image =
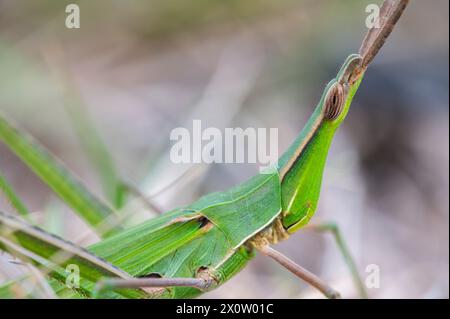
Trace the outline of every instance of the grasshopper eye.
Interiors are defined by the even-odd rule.
[[[344,86],[336,82],[329,91],[326,97],[325,103],[324,114],[325,118],[329,120],[335,120],[342,112],[345,101]]]

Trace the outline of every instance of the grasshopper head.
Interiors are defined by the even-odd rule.
[[[301,133],[281,159],[280,169],[282,197],[282,225],[290,234],[305,225],[315,212],[319,198],[323,171],[328,151],[335,132],[346,116],[350,107],[353,97],[357,90],[364,72],[360,69],[361,61],[361,55],[351,54],[346,60],[335,78],[329,82],[314,113]]]

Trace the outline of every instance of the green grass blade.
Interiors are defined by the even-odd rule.
[[[6,198],[10,203],[13,208],[21,215],[25,218],[28,219],[30,215],[29,212],[28,208],[26,206],[22,201],[13,188],[2,174],[0,171],[0,193],[3,193],[6,197]]]
[[[86,187],[73,177],[67,169],[53,156],[30,136],[14,127],[0,113],[0,139],[19,157],[57,194],[85,220],[89,224],[95,229],[101,226],[109,230],[105,233],[106,236],[121,230],[114,210],[101,201],[86,189]]]
[[[87,111],[79,99],[69,96],[65,97],[65,108],[67,112],[82,146],[90,161],[99,175],[105,196],[116,208],[121,208],[124,203],[124,198],[122,190],[122,182],[114,162],[114,160],[107,147],[103,141]]]

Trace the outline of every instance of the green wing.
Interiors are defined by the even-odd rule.
[[[118,234],[89,247],[90,251],[115,265],[135,277],[144,276],[152,273],[152,265],[159,261],[171,253],[182,247],[194,239],[203,235],[210,230],[204,227],[201,215],[195,214],[188,210],[180,209],[168,213],[158,218],[147,221],[143,224]]]

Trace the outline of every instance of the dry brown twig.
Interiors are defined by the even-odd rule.
[[[385,0],[380,9],[380,24],[379,28],[370,28],[362,42],[359,52],[362,58],[360,66],[356,68],[350,78],[350,82],[353,83],[358,79],[361,73],[365,71],[387,39],[409,2],[409,0]]]

